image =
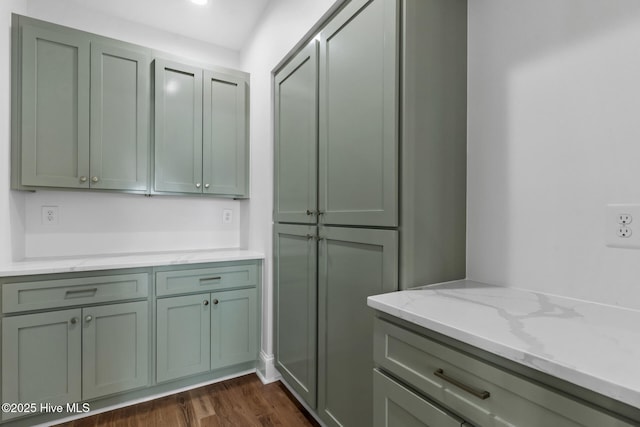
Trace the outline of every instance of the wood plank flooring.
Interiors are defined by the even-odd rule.
[[[127,427],[150,426],[191,427],[214,427],[277,426],[291,427],[320,426],[279,381],[264,386],[255,373],[219,383],[176,394],[151,401],[104,413],[59,425],[59,427]]]

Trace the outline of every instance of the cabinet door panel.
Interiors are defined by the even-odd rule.
[[[209,293],[189,296],[160,299],[156,302],[157,312],[157,381],[160,382],[208,371],[210,367],[210,314]]]
[[[83,363],[82,367],[83,377],[83,399],[88,399],[142,387],[148,384],[148,305],[145,301],[87,308],[83,309]],[[90,315],[92,320],[88,321]]]
[[[155,60],[155,109],[154,113],[155,145],[155,190],[160,191],[192,193],[202,193],[202,69],[162,60]]]
[[[445,412],[408,389],[397,383],[378,371],[374,369],[374,427],[460,427],[464,425],[463,421]]]
[[[70,310],[3,318],[2,323],[2,402],[15,403],[39,403],[64,404],[81,400],[81,309]],[[12,414],[4,413],[3,419],[11,418]],[[77,321],[72,324],[72,318]]]
[[[22,29],[22,81],[21,85],[22,103],[21,118],[22,184],[28,186],[88,188],[88,180],[83,183],[78,177],[89,175],[89,39],[75,33],[44,29],[25,24]]]
[[[316,408],[317,320],[317,252],[316,227],[301,225],[276,225],[274,238],[275,316],[276,329],[275,342],[275,362],[279,371],[287,382],[312,408]]]
[[[280,222],[315,223],[317,208],[317,152],[318,148],[317,107],[318,74],[317,65],[318,43],[314,40],[275,76],[275,143],[274,220]]]
[[[347,5],[327,26],[321,33],[320,52],[320,109],[319,113],[320,157],[319,181],[321,222],[325,224],[381,226],[396,226],[398,222],[398,172],[397,63],[397,0],[358,0]]]
[[[248,166],[246,83],[244,79],[218,72],[205,71],[204,82],[203,131],[203,173],[204,193],[237,196],[244,196],[248,194],[247,188],[248,184],[247,176]]]
[[[91,187],[100,189],[143,190],[147,189],[149,148],[148,132],[149,66],[149,57],[143,53],[92,42],[91,49],[91,151],[90,171],[92,177],[98,178],[98,182],[91,182]]]
[[[211,293],[212,304],[211,315],[211,370],[242,363],[257,360],[257,315],[256,288],[242,290]]]
[[[372,335],[374,315],[365,302],[368,296],[397,290],[397,231],[327,227],[320,227],[320,241],[318,250],[319,322],[318,406],[320,415],[328,425],[372,425],[372,399],[373,339]]]

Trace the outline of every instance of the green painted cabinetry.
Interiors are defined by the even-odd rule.
[[[149,76],[150,50],[44,22],[14,15],[13,20],[13,112],[14,188],[48,187],[65,188],[86,188],[131,191],[146,191],[148,186],[149,140]]]
[[[38,403],[65,404],[98,397],[146,386],[149,382],[148,369],[148,313],[146,301],[72,309],[60,311],[5,317],[2,322],[2,401],[13,403]],[[11,418],[13,414],[4,414],[4,419]]]
[[[274,230],[274,289],[275,359],[276,367],[286,381],[306,402],[312,408],[316,408],[317,384],[317,234],[317,226],[277,224]]]
[[[328,426],[372,425],[372,315],[365,304],[368,295],[465,277],[466,159],[466,0],[344,0],[333,14],[277,68],[274,77],[275,113],[274,230],[275,364],[285,380]]]
[[[278,222],[290,222],[315,224],[317,220],[318,131],[317,127],[318,95],[318,50],[317,43],[314,39],[284,67],[275,77],[275,152],[274,157],[275,165],[274,188],[274,220]]]
[[[248,193],[248,135],[247,76],[243,73],[232,74],[207,70],[173,61],[155,59],[154,139],[155,167],[154,191],[158,192],[204,194],[238,197],[246,197]]]
[[[318,338],[318,413],[328,426],[340,426],[372,425],[372,377],[373,361],[371,357],[373,346],[372,328],[374,316],[365,304],[367,296],[397,290],[397,231],[330,227],[320,227],[318,250]]]
[[[322,213],[320,221],[325,224],[391,227],[398,226],[398,52],[399,38],[397,17],[398,5],[397,0],[352,0],[320,31],[319,84],[319,208]]]

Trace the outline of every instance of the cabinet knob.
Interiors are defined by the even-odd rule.
[[[307,234],[306,236],[308,240],[310,240],[314,238],[315,237],[316,237],[315,235],[311,234]]]
[[[93,176],[91,179],[91,180],[93,183],[97,183],[99,180],[100,179],[96,176]]]
[[[204,306],[208,306],[209,305],[209,301],[208,300],[204,300],[203,302]]]
[[[306,215],[308,216],[312,216],[314,213],[315,212],[308,209],[306,211]]]
[[[204,187],[207,189],[210,187],[210,184],[207,183],[207,185],[206,183]]]
[[[216,305],[220,302],[219,301],[218,299],[213,299],[213,304]]]
[[[201,183],[196,183],[196,188],[200,188],[201,187]]]
[[[81,176],[79,179],[81,183],[83,183],[87,182],[88,178],[85,176]]]
[[[92,321],[93,319],[94,318],[90,315],[88,315],[85,317],[85,321],[88,323]]]
[[[76,317],[74,317],[70,319],[70,323],[74,325],[77,324],[78,320],[78,318]]]

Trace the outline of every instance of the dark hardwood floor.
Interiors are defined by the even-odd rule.
[[[279,381],[264,386],[255,374],[245,376],[120,409],[58,425],[64,427],[108,427],[163,426],[179,427],[240,426],[283,426],[287,427],[320,426]]]

